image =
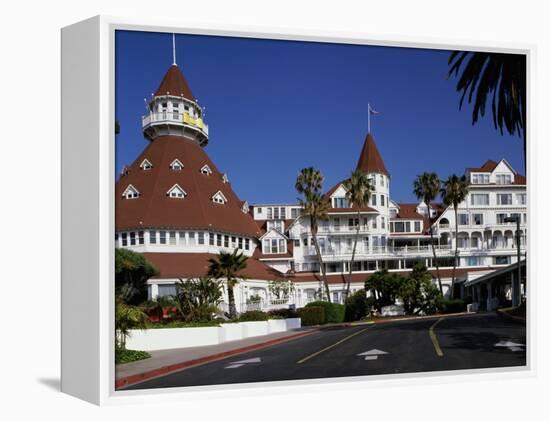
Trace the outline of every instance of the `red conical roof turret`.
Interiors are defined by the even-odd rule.
[[[182,73],[176,64],[170,65],[170,67],[161,82],[154,96],[172,95],[170,96],[182,96],[187,99],[194,101],[196,101],[187,82],[184,77]]]
[[[386,168],[383,160],[379,152],[372,135],[369,132],[366,138],[358,161],[357,168],[358,169],[366,173],[376,172],[384,174],[389,177],[389,173]]]

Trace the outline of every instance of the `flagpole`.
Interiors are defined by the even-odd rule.
[[[370,134],[370,103],[368,103],[368,129],[367,134]]]

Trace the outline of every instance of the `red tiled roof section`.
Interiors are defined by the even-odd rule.
[[[168,70],[161,82],[154,96],[172,95],[170,96],[182,96],[187,99],[194,101],[196,100],[185,78],[177,65],[172,65]]]
[[[389,173],[386,168],[383,160],[379,152],[374,140],[373,136],[369,133],[366,138],[358,161],[357,168],[361,170],[366,173],[373,172],[378,172],[384,174],[389,177]]]
[[[404,219],[423,220],[427,218],[417,212],[416,209],[418,205],[414,203],[410,204],[411,203],[398,203],[399,208],[398,213],[395,218],[390,219]]]
[[[194,277],[207,276],[209,268],[209,258],[217,258],[217,255],[208,253],[155,253],[143,253],[144,257],[159,269],[160,273],[156,278],[162,279],[171,278],[190,278]],[[247,259],[247,268],[240,273],[251,279],[262,280],[271,280],[284,278],[283,274],[261,262],[254,258]]]
[[[472,172],[491,172],[495,169],[498,164],[498,162],[491,160],[487,160],[481,167],[473,168],[467,168],[467,171]]]
[[[228,183],[223,183],[222,175],[200,145],[190,140],[173,136],[162,136],[150,143],[129,168],[128,174],[120,177],[116,184],[115,197],[116,214],[115,221],[117,230],[145,228],[170,229],[202,229],[252,237],[258,236],[260,229],[251,216],[241,211],[241,202]],[[177,183],[188,195],[183,199],[167,197],[166,193]],[[141,193],[138,199],[125,199],[121,195],[130,183]],[[225,204],[213,203],[212,196],[220,190],[227,199]],[[170,165],[177,157],[185,167],[178,171],[170,169]],[[146,157],[153,164],[150,170],[142,170],[139,166]],[[202,174],[200,170],[206,163],[213,173],[209,175]]]

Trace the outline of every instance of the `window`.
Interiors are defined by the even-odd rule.
[[[159,231],[160,237],[160,244],[166,244],[166,231]]]
[[[195,232],[189,232],[188,235],[188,244],[192,246],[194,246],[196,243],[196,239]]]
[[[472,174],[472,184],[489,184],[489,175],[487,174]]]
[[[461,225],[468,225],[469,223],[469,215],[467,214],[461,213],[463,214],[458,214],[458,224]]]
[[[380,182],[381,186],[384,186],[384,180],[385,178],[382,174],[380,177]]]
[[[179,159],[175,159],[169,166],[171,170],[176,171],[180,171],[183,169],[183,165]]]
[[[218,247],[221,247],[222,245],[222,236],[220,234],[216,234],[216,243]]]
[[[523,223],[526,224],[527,222],[527,215],[525,212],[523,215]]]
[[[479,246],[479,238],[475,236],[472,236],[470,240],[471,244],[471,248],[478,248]]]
[[[293,240],[294,246],[295,247],[300,247],[300,241],[299,239],[295,239]]]
[[[176,243],[176,232],[170,232],[169,235],[169,244],[171,245],[175,245]]]
[[[477,213],[476,214],[472,214],[472,221],[473,225],[483,225],[483,214]]]
[[[122,233],[122,246],[127,246],[128,244],[127,237],[127,233]]]
[[[380,195],[380,206],[385,206],[385,199],[384,195]]]
[[[462,237],[458,237],[457,240],[457,247],[460,248],[467,248],[468,246],[468,238]]]
[[[414,231],[416,232],[420,232],[421,230],[421,226],[420,221],[415,221],[414,224]]]
[[[303,242],[304,246],[308,246],[308,239],[307,237],[303,239]]]
[[[143,245],[144,243],[144,231],[139,231],[138,234],[138,244]]]
[[[224,246],[225,248],[229,248],[229,237],[228,235],[224,235]]]
[[[212,233],[208,233],[208,237],[209,245],[213,246],[214,244],[214,234]]]
[[[279,209],[280,208],[276,207],[274,209],[274,219],[279,219]]]
[[[497,174],[496,177],[496,184],[511,184],[511,175],[509,174]]]
[[[296,208],[291,208],[291,217],[292,219],[296,219],[298,216],[298,209]]]
[[[348,221],[348,229],[356,229],[359,225],[359,218],[349,218]]]
[[[136,233],[134,232],[130,232],[130,245],[136,245]]]
[[[487,194],[471,194],[471,205],[489,205],[489,195]]]
[[[267,219],[272,219],[273,215],[272,217],[273,212],[273,208],[269,207],[267,209]]]
[[[498,213],[497,215],[496,213],[496,218],[497,224],[503,224],[505,223],[504,219],[508,216],[507,215],[506,213]]]
[[[260,207],[257,208],[257,213],[260,214],[262,214],[262,208]]]
[[[143,170],[150,170],[152,168],[152,164],[148,159],[144,159],[140,165],[140,168]]]
[[[250,246],[250,241],[249,239],[245,239],[245,250],[249,250]]]
[[[376,218],[373,218],[372,223],[372,227],[373,229],[377,229],[377,221],[378,217],[374,217]]]
[[[381,228],[384,229],[386,228],[385,217],[382,216],[381,219]]]
[[[349,208],[349,202],[347,198],[345,197],[337,197],[339,198],[334,198],[334,208]]]
[[[467,266],[478,266],[479,264],[479,258],[477,257],[467,257]]]
[[[231,246],[234,248],[238,247],[237,246],[237,238],[234,236],[232,236],[231,239]]]
[[[281,210],[281,219],[286,219],[286,207],[282,207]]]
[[[363,237],[363,242],[364,252],[367,252],[369,248],[369,238],[367,237]]]
[[[151,231],[150,232],[150,236],[149,240],[150,244],[156,244],[157,242],[157,232],[153,230]]]
[[[510,256],[495,256],[494,259],[494,264],[497,265],[506,265],[510,264]]]
[[[200,232],[196,233],[198,234],[198,244],[201,245],[205,244],[204,232]]]
[[[139,191],[133,186],[130,184],[124,191],[122,194],[122,196],[126,199],[135,199],[139,197],[140,195]]]
[[[512,194],[497,194],[497,204],[500,205],[511,205],[512,203]]]
[[[397,216],[397,209],[390,209],[390,218],[396,218]]]
[[[239,238],[238,243],[238,247],[239,249],[243,249],[243,238]]]
[[[334,230],[336,231],[340,231],[340,218],[336,217],[338,218],[334,218]]]
[[[372,206],[377,206],[377,197],[374,193],[374,196],[373,194],[371,200],[372,202]]]
[[[221,204],[225,204],[227,201],[226,197],[225,197],[221,191],[217,191],[211,198],[214,203]]]
[[[208,165],[204,165],[201,169],[200,172],[205,175],[209,175],[208,176],[212,174],[212,171]]]
[[[516,194],[516,200],[517,204],[524,205],[526,205],[526,194],[524,193],[520,194]]]
[[[188,194],[177,184],[173,185],[167,193],[167,194],[170,198],[174,198],[181,199],[185,198]]]

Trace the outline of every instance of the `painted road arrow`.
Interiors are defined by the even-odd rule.
[[[503,347],[507,348],[513,352],[515,352],[522,351],[525,346],[524,344],[521,344],[509,341],[500,341],[493,346],[498,347]]]
[[[365,358],[363,359],[368,360],[377,360],[379,355],[385,355],[389,353],[377,349],[373,349],[359,354],[356,355],[360,356],[364,356]]]
[[[259,363],[261,362],[261,358],[259,357],[255,357],[257,358],[252,358],[244,360],[238,361],[233,362],[226,366],[225,369],[230,369],[237,368],[243,366],[247,364],[255,363]]]

